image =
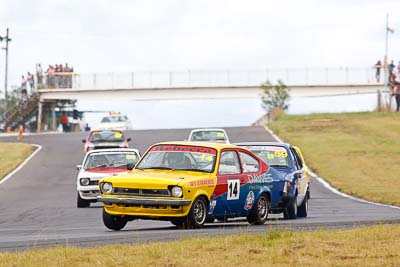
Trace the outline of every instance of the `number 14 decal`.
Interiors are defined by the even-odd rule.
[[[227,200],[235,200],[239,199],[240,193],[240,180],[228,180],[228,185]]]

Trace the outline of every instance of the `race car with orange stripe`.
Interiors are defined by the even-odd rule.
[[[113,230],[120,230],[126,226],[127,222],[137,219],[168,220],[179,228],[200,228],[207,222],[217,219],[240,217],[246,217],[250,224],[265,224],[269,213],[282,213],[303,194],[303,200],[306,192],[303,188],[298,175],[287,175],[272,168],[261,159],[247,149],[229,144],[215,143],[181,142],[167,142],[153,145],[146,152],[131,172],[113,177],[107,177],[99,181],[100,194],[98,201],[103,202],[103,222],[106,227]]]

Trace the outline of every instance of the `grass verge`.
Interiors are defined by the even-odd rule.
[[[301,115],[282,115],[275,121],[268,126],[284,140],[298,146],[302,149],[307,165],[339,190],[348,194],[372,201],[400,206],[400,187],[397,183],[400,163],[400,113],[389,113],[365,112],[363,113],[323,114]]]
[[[239,234],[232,236],[193,238],[163,243],[140,244],[134,245],[115,245],[91,248],[62,247],[45,249],[35,249],[22,252],[0,253],[0,266],[38,266],[42,267],[53,266],[117,266],[121,267],[128,266],[311,266],[397,266],[400,261],[400,232],[400,225],[380,225],[341,231],[335,230],[324,230],[308,232],[296,232],[272,230],[262,234]]]
[[[15,143],[0,143],[0,180],[13,170],[31,154],[35,149],[32,145],[27,144]]]

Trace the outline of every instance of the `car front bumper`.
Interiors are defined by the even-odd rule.
[[[113,204],[134,205],[148,205],[152,206],[153,205],[180,206],[185,206],[190,205],[191,201],[192,200],[171,200],[161,199],[139,198],[128,198],[108,197],[104,197],[100,196],[96,198],[98,202],[103,202],[107,204]]]

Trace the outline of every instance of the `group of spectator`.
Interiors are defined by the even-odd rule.
[[[64,67],[62,64],[49,65],[45,73],[43,75],[43,70],[41,64],[37,64],[36,67],[37,82],[38,88],[72,88],[73,67],[68,66],[68,63],[65,63]]]
[[[388,75],[388,84],[390,87],[390,91],[391,95],[395,97],[396,103],[396,112],[400,111],[400,60],[398,66],[395,65],[393,60],[387,65]],[[379,61],[375,64],[376,72],[376,78],[377,82],[380,82],[380,76],[381,70],[384,66],[382,65],[380,60],[377,60]]]

